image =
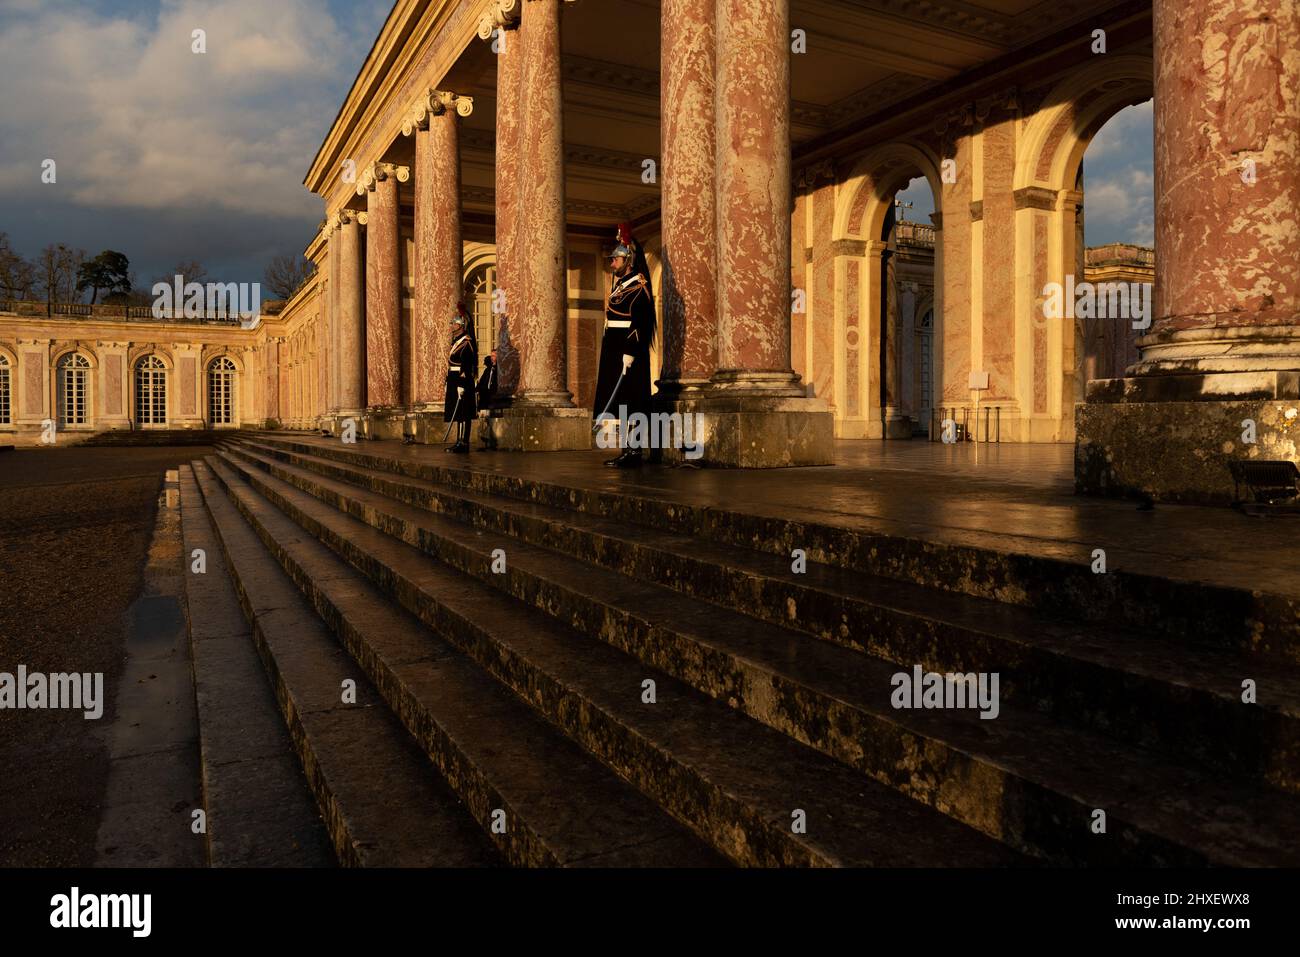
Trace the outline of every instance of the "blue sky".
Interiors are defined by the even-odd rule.
[[[301,253],[323,215],[322,202],[301,186],[304,174],[388,13],[392,0],[164,0],[160,2],[0,0],[0,226],[17,250],[30,258],[49,242],[63,242],[95,254],[106,247],[127,253],[142,287],[182,260],[196,259],[222,281],[260,282],[266,263],[276,255]],[[41,183],[41,164],[47,157],[56,160],[56,183]],[[191,52],[193,29],[206,30],[206,54]]]
[[[1090,143],[1084,156],[1084,188],[1085,244],[1091,246],[1115,242],[1128,242],[1151,247],[1154,242],[1152,101],[1147,101],[1120,111],[1105,124]],[[906,211],[906,218],[926,222],[934,209],[930,187],[925,179],[917,178],[899,193],[899,199],[913,203],[913,208]]]

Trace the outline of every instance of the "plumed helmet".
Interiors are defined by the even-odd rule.
[[[469,323],[469,318],[465,303],[462,301],[457,304],[457,312],[450,318],[450,324],[453,326],[459,325],[468,327]]]
[[[636,243],[632,235],[631,224],[626,222],[618,225],[616,232],[616,243],[609,255],[611,259],[622,255],[630,260],[636,257]]]

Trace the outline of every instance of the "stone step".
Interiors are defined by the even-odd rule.
[[[545,721],[526,704],[386,596],[320,542],[302,536],[303,530],[218,462],[210,464],[245,519],[364,670],[381,695],[510,863],[521,866],[715,866],[726,863],[682,826]]]
[[[269,460],[255,464],[223,451],[251,484],[318,537],[385,582],[400,574],[400,559],[376,536],[359,537],[365,531],[339,513],[346,513],[589,635],[595,636],[769,726],[1016,848],[1060,862],[1269,863],[1300,858],[1300,802],[1288,796],[1171,763],[1160,754],[1064,727],[1033,711],[1006,705],[996,721],[980,720],[973,711],[893,709],[890,702],[896,666],[874,657],[774,626],[495,533],[484,532],[342,482]],[[1095,809],[1106,810],[1112,841],[1095,841],[1087,825]],[[493,573],[492,564],[504,554],[506,573]],[[1239,818],[1225,823],[1222,808],[1234,807]]]
[[[235,458],[222,456],[220,462],[240,479],[300,526],[300,532],[320,540],[442,637],[472,659],[554,725],[734,862],[745,865],[984,866],[1023,863],[1024,859],[991,840],[809,748],[616,649],[583,634],[392,537]],[[806,813],[807,833],[796,833],[792,825],[797,811]],[[656,703],[643,703],[646,679],[655,682]]]
[[[1189,758],[1236,775],[1250,776],[1297,794],[1300,787],[1300,669],[1275,660],[1261,670],[1259,658],[1223,650],[1200,649],[1193,656],[1175,639],[1053,620],[1032,609],[958,595],[813,562],[799,575],[785,558],[586,514],[408,479],[400,475],[246,440],[230,450],[263,467],[273,460],[314,472],[480,528],[494,531],[699,598],[881,658],[908,669],[915,664],[937,672],[999,672],[1002,699],[1130,743]],[[1262,701],[1249,707],[1241,703],[1242,681],[1255,680]]]
[[[972,534],[959,541],[936,541],[896,531],[867,517],[854,528],[823,523],[801,516],[796,520],[728,504],[691,505],[643,486],[617,491],[547,480],[498,468],[443,461],[422,447],[345,445],[336,439],[257,435],[257,442],[399,474],[423,481],[610,518],[621,523],[674,530],[693,539],[762,550],[788,558],[795,547],[805,550],[809,560],[942,590],[1036,609],[1057,618],[1104,625],[1196,643],[1201,646],[1282,658],[1300,665],[1300,601],[1287,595],[1184,578],[1163,577],[1119,567],[1121,556],[1110,555],[1112,568],[1104,575],[1092,574],[1090,551],[1066,542],[1053,553],[1025,554],[1011,541],[1002,549],[987,535]]]
[[[256,650],[251,627],[244,614],[190,465],[180,468],[180,497],[186,608],[200,737],[200,759],[206,827],[207,862],[214,867],[330,867],[335,860],[329,839]],[[195,549],[202,550],[206,568],[201,574],[193,571]]]
[[[251,621],[256,645],[340,864],[350,867],[490,866],[500,859],[462,804],[440,778],[353,660],[349,657],[250,528],[204,463],[194,463],[195,475],[247,619]],[[357,703],[343,703],[344,681],[354,682]]]

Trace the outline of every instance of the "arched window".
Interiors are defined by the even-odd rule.
[[[142,426],[161,426],[166,424],[166,368],[162,360],[155,354],[140,359],[136,367],[136,414],[138,424]]]
[[[87,398],[90,364],[87,358],[77,353],[71,353],[60,359],[57,370],[58,423],[63,426],[86,425],[88,420]]]
[[[235,425],[235,388],[236,366],[229,357],[222,356],[210,363],[208,375],[208,391],[210,424],[215,425]]]
[[[476,268],[470,275],[465,285],[466,302],[471,312],[480,359],[496,348],[496,317],[492,310],[494,296],[496,289],[496,265],[487,264]]]
[[[8,358],[0,353],[0,424],[11,424],[10,372],[10,368]]]

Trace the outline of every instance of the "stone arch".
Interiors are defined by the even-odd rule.
[[[1125,54],[1099,57],[1054,85],[1023,129],[1014,175],[1018,215],[1025,218],[1024,234],[1029,241],[1030,269],[1021,270],[1016,304],[1030,314],[1025,333],[1033,341],[1044,340],[1048,367],[1027,369],[1025,379],[1032,384],[1034,403],[1045,383],[1048,411],[1057,423],[1054,433],[1036,437],[1071,442],[1074,437],[1073,405],[1084,398],[1084,382],[1080,364],[1082,337],[1077,322],[1073,328],[1044,319],[1039,305],[1047,282],[1065,284],[1067,276],[1078,272],[1083,257],[1078,219],[1086,198],[1078,189],[1078,176],[1085,151],[1100,128],[1122,109],[1153,98],[1154,64],[1150,54]]]
[[[875,147],[858,159],[837,194],[833,239],[878,239],[884,222],[887,205],[897,191],[918,175],[926,178],[934,198],[937,213],[941,213],[942,191],[938,157],[925,147],[900,140]]]
[[[51,352],[50,367],[57,370],[60,362],[67,356],[71,354],[79,354],[89,361],[89,367],[93,370],[98,370],[100,366],[99,356],[95,348],[89,343],[78,341],[68,341],[55,344]]]
[[[835,369],[832,389],[837,398],[837,433],[844,437],[910,437],[913,427],[905,420],[898,394],[899,354],[903,348],[897,323],[890,324],[882,309],[882,293],[888,281],[884,268],[887,245],[883,237],[895,194],[914,178],[925,177],[933,197],[937,221],[941,222],[943,197],[939,156],[924,145],[910,141],[896,141],[874,147],[857,159],[837,190],[832,235],[837,250],[836,263]],[[935,229],[934,280],[935,298],[941,298],[942,282],[941,230]],[[936,306],[935,338],[942,337],[940,311]]]
[[[1122,109],[1153,98],[1154,66],[1151,56],[1127,54],[1097,57],[1084,68],[1066,77],[1051,90],[1023,130],[1014,181],[1016,189],[1038,186],[1054,189],[1073,189],[1078,165],[1090,141],[1105,122]]]
[[[146,356],[155,355],[163,362],[164,366],[168,372],[174,371],[175,365],[169,351],[154,344],[142,344],[131,348],[128,353],[127,367],[133,373],[139,361]]]

